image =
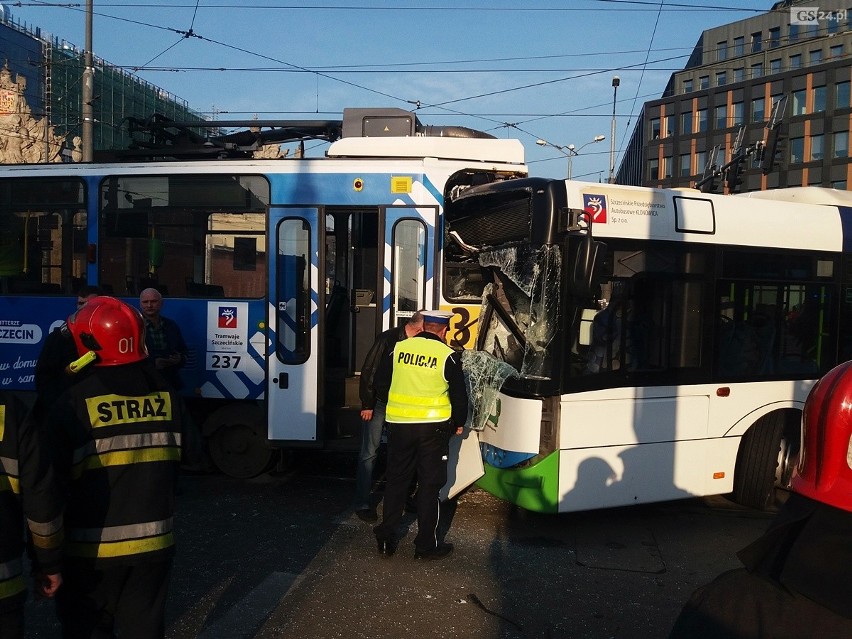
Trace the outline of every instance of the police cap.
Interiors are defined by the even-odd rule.
[[[422,314],[425,322],[430,323],[448,325],[450,320],[454,314],[450,311],[438,310],[433,310],[429,311],[423,311]]]

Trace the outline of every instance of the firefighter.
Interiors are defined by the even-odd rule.
[[[449,441],[452,435],[461,433],[467,418],[468,400],[459,355],[444,342],[452,313],[445,311],[424,311],[423,332],[397,343],[389,357],[381,364],[376,374],[375,385],[377,397],[387,397],[386,418],[388,425],[388,452],[383,520],[374,530],[380,554],[393,555],[398,545],[397,529],[401,519],[411,479],[416,470],[418,481],[416,500],[417,506],[418,531],[415,541],[415,559],[441,560],[452,552],[453,546],[438,539],[440,516],[439,490],[446,483]]]
[[[148,360],[141,312],[112,297],[99,296],[68,318],[68,327],[83,358],[93,359],[91,372],[63,394],[48,419],[58,443],[56,465],[59,479],[66,491],[64,585],[57,597],[57,611],[65,639],[121,635],[122,639],[146,639],[164,636],[164,614],[168,581],[174,552],[173,523],[176,483],[181,455],[179,398]]]
[[[852,637],[852,470],[852,364],[851,360],[832,369],[812,389],[805,403],[802,426],[802,450],[792,481],[792,493],[765,535],[737,554],[745,567],[724,573],[692,595],[674,625],[670,638],[757,639],[807,638],[838,639]]]
[[[24,619],[23,606],[28,592],[23,572],[24,519],[29,533],[29,548],[37,597],[53,597],[61,584],[60,572],[62,531],[61,502],[49,459],[38,425],[26,412],[25,404],[7,392],[0,392],[0,639],[21,639],[24,635]]]

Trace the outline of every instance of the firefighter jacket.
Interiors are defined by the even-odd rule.
[[[391,423],[428,423],[451,422],[453,426],[462,426],[466,421],[468,405],[465,383],[458,354],[437,336],[428,332],[423,332],[412,338],[399,342],[378,372],[376,382],[376,392],[380,397],[386,386],[388,400],[386,420]]]
[[[61,501],[42,433],[35,421],[27,416],[24,404],[9,393],[0,392],[0,612],[5,612],[21,606],[26,598],[27,588],[23,573],[24,519],[29,531],[30,551],[34,570],[50,574],[60,573],[62,530]]]
[[[148,360],[131,364],[96,368],[88,376],[64,393],[48,420],[55,431],[58,444],[56,467],[66,491],[66,559],[93,563],[97,569],[166,559],[173,554],[174,496],[181,455],[181,400]]]

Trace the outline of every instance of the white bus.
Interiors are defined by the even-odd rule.
[[[812,186],[731,196],[594,183],[526,178],[469,189],[445,206],[444,298],[457,303],[482,298],[477,348],[513,366],[520,374],[506,380],[478,437],[485,464],[480,486],[531,511],[565,512],[729,493],[742,505],[766,507],[776,485],[788,481],[799,443],[800,419],[804,400],[817,379],[839,362],[852,358],[852,194]]]

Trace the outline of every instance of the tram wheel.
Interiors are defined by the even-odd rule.
[[[264,422],[265,417],[258,407],[239,405],[232,405],[219,409],[210,415],[205,426],[205,432],[210,432],[209,447],[210,457],[219,470],[229,476],[242,479],[254,477],[268,470],[274,463],[277,451],[269,446]]]

